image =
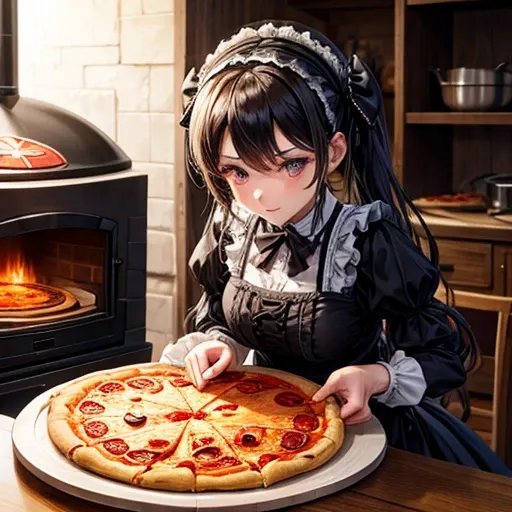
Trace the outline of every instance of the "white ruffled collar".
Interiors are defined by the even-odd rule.
[[[314,207],[301,219],[295,223],[291,224],[300,235],[311,238],[317,235],[323,228],[333,212],[333,211],[338,200],[336,198],[328,188],[326,188],[325,197],[320,218],[316,224],[314,232],[312,232],[312,226],[315,214],[316,208]]]

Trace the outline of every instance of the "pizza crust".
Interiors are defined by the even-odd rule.
[[[236,473],[214,476],[216,475],[204,475],[200,474],[196,476],[196,491],[223,490],[228,490],[249,489],[261,487],[264,485],[263,475],[248,468],[247,470],[243,470]]]
[[[79,447],[85,447],[85,443],[75,434],[69,424],[67,419],[65,417],[49,418],[48,425],[48,433],[55,444],[66,457],[70,458],[73,452],[73,450]]]
[[[340,416],[341,408],[338,402],[334,396],[330,396],[325,399],[325,408],[324,413],[327,424],[327,428],[323,435],[336,444],[338,449],[341,447],[344,437],[344,423]]]
[[[269,463],[260,470],[266,487],[288,478],[313,470],[326,462],[335,455],[339,448],[336,443],[326,438],[321,438],[311,449],[296,454],[294,458],[287,460],[278,459]]]
[[[137,477],[135,482],[143,487],[175,491],[195,491],[195,477],[192,471],[188,468],[168,467],[155,467]]]
[[[71,456],[72,460],[79,465],[93,472],[131,484],[136,476],[141,472],[146,470],[146,466],[142,465],[127,465],[121,462],[117,462],[104,457],[95,448],[83,446],[76,449]]]

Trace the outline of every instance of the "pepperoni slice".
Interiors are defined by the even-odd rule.
[[[195,473],[196,467],[194,462],[190,460],[185,460],[180,462],[175,466],[178,467],[184,467],[189,469],[194,473]]]
[[[297,406],[301,405],[305,403],[305,399],[298,394],[294,392],[290,391],[286,391],[278,394],[274,397],[274,401],[279,405],[286,407],[290,407]]]
[[[105,407],[102,405],[94,401],[89,400],[85,400],[80,406],[79,409],[82,413],[87,414],[97,414],[101,413],[105,411]]]
[[[261,468],[268,464],[270,462],[279,458],[279,456],[275,454],[264,454],[259,457],[258,462],[259,467]]]
[[[260,445],[263,434],[263,429],[260,427],[244,427],[237,431],[235,436],[234,441],[238,446],[251,447],[255,447]]]
[[[190,419],[193,415],[193,413],[186,411],[174,411],[164,416],[169,420],[175,422],[180,421],[184,421]]]
[[[185,387],[193,384],[192,383],[189,380],[182,378],[177,378],[172,380],[172,384],[176,387]]]
[[[151,448],[155,449],[159,449],[166,448],[170,443],[169,441],[162,439],[149,439],[148,444]]]
[[[149,391],[153,393],[157,393],[163,389],[163,385],[159,382],[157,382],[149,378],[143,377],[131,379],[126,383],[134,389]]]
[[[193,414],[194,418],[195,419],[200,420],[205,418],[207,415],[207,413],[203,411],[199,411]]]
[[[204,438],[194,439],[192,443],[192,449],[195,450],[203,446],[209,445],[210,444],[214,442],[214,438],[212,437],[202,437]]]
[[[128,425],[136,427],[141,426],[145,424],[147,420],[147,416],[143,415],[140,415],[133,413],[130,412],[125,414],[124,419],[124,420]]]
[[[84,425],[84,429],[87,435],[92,438],[98,438],[104,436],[108,432],[108,428],[106,424],[100,421],[92,421]]]
[[[143,464],[147,464],[154,460],[154,459],[160,455],[159,453],[148,450],[142,449],[134,450],[127,453],[126,456],[139,463]]]
[[[251,394],[259,392],[263,389],[259,381],[255,380],[251,380],[249,379],[238,383],[235,387],[242,393]]]
[[[124,440],[116,438],[117,439],[112,439],[103,443],[104,448],[113,455],[118,456],[124,455],[129,449],[128,444]]]
[[[317,416],[310,414],[299,414],[293,419],[294,424],[294,428],[300,431],[309,432],[316,430],[319,426],[319,422]]]
[[[194,455],[198,460],[203,461],[208,461],[213,459],[217,459],[220,456],[221,452],[219,448],[217,447],[209,446],[204,448],[203,448],[196,452]]]
[[[143,399],[142,398],[137,396],[138,397],[132,397],[129,399],[133,402],[139,402]]]
[[[117,393],[121,392],[125,389],[123,385],[117,382],[107,382],[99,387],[99,391],[106,394],[113,393]]]
[[[233,411],[237,410],[239,406],[236,404],[232,404],[228,403],[219,406],[214,409],[214,411]]]
[[[290,431],[285,433],[281,441],[281,446],[287,450],[296,450],[302,447],[306,444],[309,439],[309,434],[302,432],[298,432]]]

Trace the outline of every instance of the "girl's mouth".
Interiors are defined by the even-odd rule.
[[[273,209],[266,209],[267,212],[274,212],[280,209],[280,207]]]

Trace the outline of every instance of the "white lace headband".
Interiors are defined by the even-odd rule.
[[[256,47],[248,54],[238,53],[220,63],[212,68],[211,65],[214,60],[233,47],[250,39],[281,39],[295,43],[307,48],[322,58],[342,81],[346,80],[347,98],[367,125],[373,126],[380,110],[381,105],[379,87],[375,79],[361,60],[355,54],[349,63],[343,63],[330,46],[322,44],[311,36],[311,31],[300,32],[290,25],[277,27],[269,21],[258,28],[244,27],[228,39],[221,42],[213,52],[206,57],[205,62],[197,74],[192,69],[182,87],[184,94],[193,98],[186,108],[180,124],[188,129],[195,96],[202,85],[229,66],[251,62],[270,63],[281,68],[288,68],[301,77],[320,100],[324,108],[329,125],[334,132],[337,128],[337,118],[329,99],[333,101],[335,109],[337,101],[333,100],[334,92],[323,77],[308,71],[306,62],[301,59],[282,56],[277,48]]]

